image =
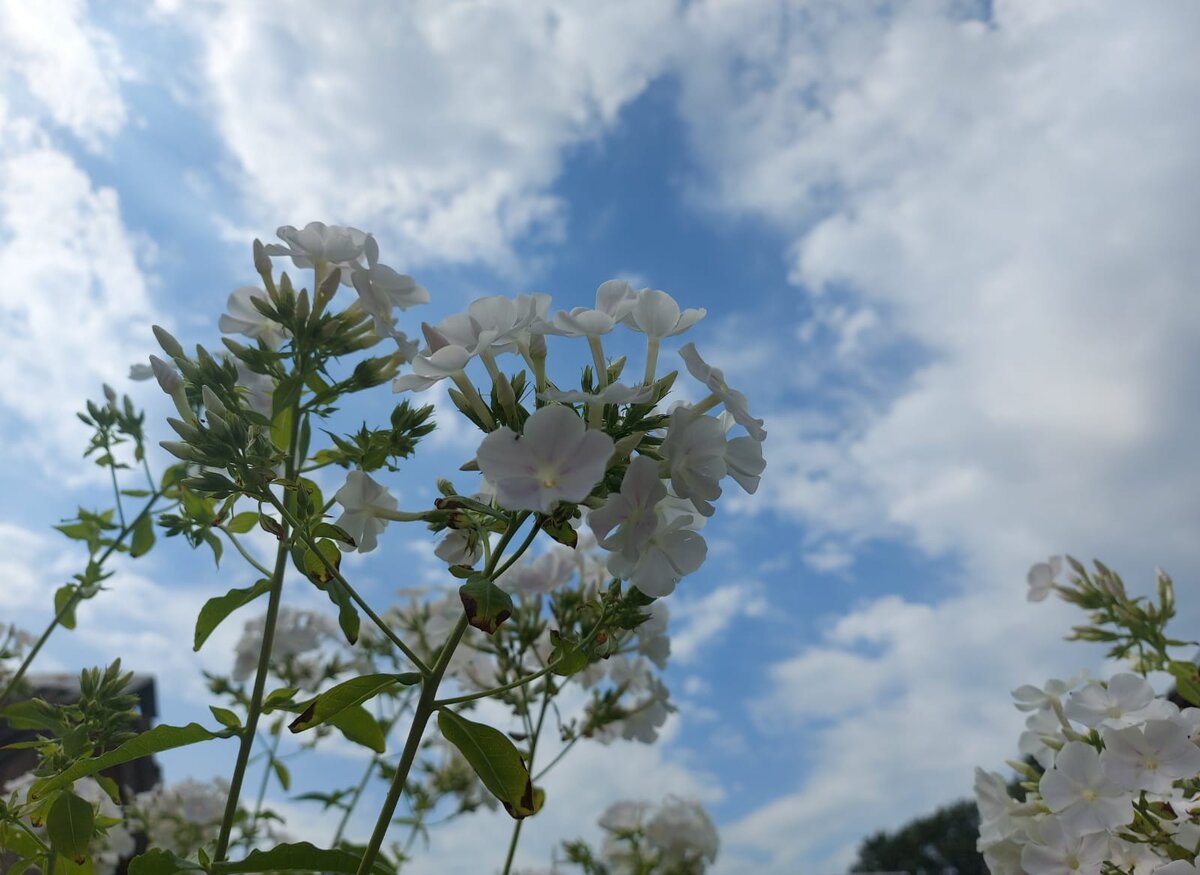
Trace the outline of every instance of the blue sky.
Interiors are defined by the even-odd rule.
[[[974,764],[995,768],[1014,753],[1021,716],[1006,703],[1011,687],[1101,666],[1099,653],[1057,640],[1075,618],[1064,607],[1024,602],[1024,571],[1052,552],[1098,557],[1147,588],[1156,564],[1175,575],[1185,622],[1200,618],[1191,582],[1200,570],[1196,379],[1200,345],[1197,126],[1199,12],[1193,4],[780,0],[578,3],[291,4],[285,16],[258,4],[44,2],[37,7],[0,1],[0,438],[0,617],[36,629],[46,622],[52,589],[75,565],[48,527],[80,505],[104,503],[107,486],[78,457],[87,436],[71,414],[106,381],[146,403],[156,423],[169,411],[156,390],[124,380],[129,364],[154,352],[149,323],[167,324],[183,341],[212,343],[228,292],[252,279],[249,240],[313,220],[356,225],[379,236],[385,260],[428,286],[434,301],[413,319],[437,320],[482,294],[549,291],[560,308],[588,305],[599,282],[625,275],[709,313],[689,335],[767,421],[767,473],[757,496],[727,501],[707,530],[711,559],[670,598],[677,653],[667,678],[680,709],[658,747],[581,750],[547,788],[579,800],[540,816],[523,835],[523,860],[535,866],[558,839],[587,834],[608,801],[673,792],[705,798],[723,835],[720,872],[828,873],[844,869],[860,837],[968,793]],[[49,647],[44,667],[71,670],[123,654],[130,666],[160,673],[163,720],[179,723],[203,713],[197,669],[228,667],[239,624],[231,623],[197,656],[169,648],[218,584],[201,558],[183,574],[165,550],[115,577],[113,591],[81,612],[80,629]],[[449,826],[435,836],[431,860],[454,872],[503,822]],[[474,448],[451,428],[428,448],[430,465],[451,472]],[[380,554],[424,576],[435,569],[429,551],[397,545]],[[211,774],[209,753],[167,758],[168,779]],[[280,798],[301,832],[322,827],[314,811]],[[382,566],[361,566],[380,599],[391,592]],[[414,476],[397,479],[396,491],[419,498],[431,485]],[[346,768],[346,756],[328,755],[316,770]]]

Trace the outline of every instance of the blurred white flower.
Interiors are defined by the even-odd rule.
[[[256,287],[244,286],[236,289],[230,294],[227,303],[228,313],[220,315],[218,326],[220,331],[227,334],[234,333],[260,340],[271,349],[276,349],[288,335],[286,329],[259,311],[252,303],[252,299],[257,299],[265,303],[269,302],[266,292]]]

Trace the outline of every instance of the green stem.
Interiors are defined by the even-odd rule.
[[[272,495],[270,501],[284,519],[296,532],[303,543],[310,548],[319,559],[327,571],[346,591],[351,598],[364,612],[392,643],[396,645],[421,673],[427,677],[431,674],[431,670],[412,649],[405,644],[387,624],[354,589],[331,561],[318,549],[314,540],[299,525],[294,516]]]
[[[256,825],[260,817],[270,776],[273,770],[273,766],[282,736],[282,726],[278,726],[272,730],[274,734],[270,748],[267,753],[267,759],[257,795],[253,814],[252,823]]]
[[[350,817],[379,761],[379,757],[372,757],[357,786],[339,822],[332,840],[331,847],[336,848],[341,840]]]
[[[213,860],[218,863],[226,860],[233,823],[235,819],[242,785],[257,731],[281,599],[283,579],[286,570],[291,539],[286,522],[280,535],[273,571],[270,578],[269,600],[265,618],[255,680],[241,737]],[[291,420],[286,456],[284,480],[294,480],[296,467],[296,449],[302,420],[298,399],[291,409]],[[278,502],[268,488],[266,492],[273,502]]]
[[[118,516],[123,528],[126,524],[120,490],[116,474],[115,460],[112,457],[112,452],[107,431],[103,432],[105,453],[109,459],[109,466],[110,474]]]
[[[402,754],[370,839],[359,865],[357,875],[366,875],[374,864],[404,789],[429,719],[436,709],[436,694],[453,654],[469,625],[465,611],[459,618],[442,647],[430,675],[425,679]],[[529,516],[530,512],[521,512],[510,524],[497,543],[484,573],[490,579],[494,580],[498,561],[506,545]]]
[[[224,528],[220,528],[240,555],[253,567],[265,577],[271,577],[271,571],[251,556],[244,547],[236,536]]]
[[[0,693],[0,706],[4,703],[9,695],[23,678],[34,659],[52,633],[77,605],[82,599],[81,591],[77,588],[49,624]],[[146,504],[132,522],[121,529],[96,562],[97,566],[101,566],[129,534],[143,516],[150,512],[163,493],[157,489],[150,497]]]
[[[246,722],[242,730],[239,748],[213,861],[221,862],[226,859],[233,822],[235,818],[241,789],[254,740],[260,715],[275,630],[281,599],[282,583],[288,556],[288,534],[286,529],[280,539],[271,583],[255,682],[248,707]]]
[[[528,768],[532,769],[536,753],[537,745],[551,698],[551,686],[547,684],[542,700],[538,719],[530,740],[530,748]],[[514,858],[520,835],[524,818],[515,821],[502,875],[509,875]]]

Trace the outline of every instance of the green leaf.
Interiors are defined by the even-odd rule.
[[[103,755],[78,761],[59,774],[36,786],[36,795],[41,796],[71,784],[77,779],[91,775],[113,766],[136,760],[165,751],[220,737],[195,722],[182,727],[160,725],[138,735]]]
[[[346,588],[336,580],[330,580],[326,586],[325,590],[330,599],[339,609],[338,619],[339,625],[348,642],[352,644],[356,643],[360,630],[361,621],[358,612],[353,603]]]
[[[199,864],[178,856],[174,852],[158,849],[152,849],[130,861],[128,868],[128,875],[173,875],[180,872],[203,871],[203,867]]]
[[[322,522],[314,526],[312,531],[313,537],[326,537],[346,544],[352,547],[357,547],[356,543],[352,536],[343,529],[331,523],[326,522]]]
[[[362,854],[344,850],[318,848],[307,842],[281,844],[267,851],[254,850],[243,860],[218,863],[213,866],[214,875],[229,873],[252,873],[272,871],[302,870],[341,873],[356,873]],[[390,870],[382,860],[377,860],[370,871],[376,875],[390,875]],[[130,875],[139,875],[131,871]]]
[[[63,734],[66,727],[57,709],[41,699],[27,699],[14,704],[0,712],[14,730],[45,730],[57,735]]]
[[[234,729],[241,729],[242,724],[241,720],[236,713],[229,709],[217,706],[210,705],[209,708],[215,718],[224,726]]]
[[[383,753],[386,748],[386,740],[377,720],[361,705],[356,705],[346,709],[328,721],[330,725],[336,727],[346,739],[370,749],[377,753]]]
[[[135,558],[142,556],[152,548],[155,542],[152,514],[144,512],[135,522],[132,529],[130,555]]]
[[[299,716],[289,726],[290,732],[297,733],[329,721],[344,710],[352,707],[370,699],[387,689],[399,683],[396,674],[370,674],[350,679],[329,689],[309,702]]]
[[[250,587],[232,589],[223,595],[209,599],[199,612],[194,635],[194,651],[198,651],[214,630],[229,614],[267,592],[270,588],[270,580],[263,578]]]
[[[576,548],[578,543],[578,533],[566,519],[557,519],[551,516],[543,516],[542,531],[559,543],[572,548]]]
[[[56,852],[81,864],[85,861],[94,825],[94,809],[90,803],[69,791],[60,794],[51,806],[46,823],[47,833]]]
[[[66,608],[76,594],[76,586],[67,584],[56,590],[54,598],[54,606],[56,614],[59,618],[60,625],[69,630],[73,630],[76,626],[75,611],[76,605],[71,605],[68,611]]]
[[[468,720],[448,709],[439,711],[438,724],[444,738],[456,747],[472,767],[487,789],[501,801],[516,820],[537,812],[540,805],[531,783],[529,773],[518,750],[508,736],[493,727]]]
[[[271,766],[283,790],[286,792],[290,790],[290,773],[282,762],[277,759],[271,759]]]
[[[1177,693],[1192,705],[1200,705],[1200,674],[1196,665],[1188,661],[1172,661],[1167,666],[1168,670],[1175,680]]]
[[[513,609],[512,597],[483,574],[473,577],[458,589],[470,625],[490,635],[495,633],[504,620],[511,616]]]
[[[316,551],[310,548],[305,550],[303,557],[303,569],[305,574],[322,589],[334,576],[334,570],[340,569],[341,552],[332,540],[322,540],[316,542]]]
[[[280,451],[288,452],[291,432],[292,409],[286,406],[274,415],[272,422],[270,432],[272,442]],[[284,383],[280,383],[279,388],[283,388]]]
[[[225,529],[232,534],[245,534],[251,531],[258,524],[259,518],[259,514],[254,511],[246,511],[236,515],[225,524]]]

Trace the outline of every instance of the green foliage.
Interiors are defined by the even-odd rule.
[[[915,819],[891,833],[881,831],[863,841],[859,848],[858,857],[850,872],[904,872],[913,875],[989,875],[982,856],[975,850],[979,832],[979,816],[975,803],[969,799],[939,808],[932,814]]]

